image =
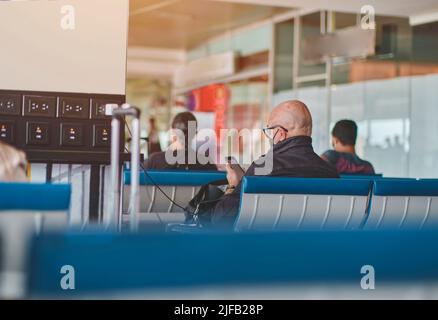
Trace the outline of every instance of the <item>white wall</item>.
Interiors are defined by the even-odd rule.
[[[126,64],[126,55],[129,9],[129,0],[38,0],[36,1],[0,1],[0,89],[61,92],[93,93],[100,94],[125,94]],[[70,8],[74,9],[75,28],[66,30],[61,27],[61,20],[71,13]]]

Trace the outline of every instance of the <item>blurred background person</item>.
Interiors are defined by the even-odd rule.
[[[179,159],[176,163],[169,163],[166,159],[166,151],[157,152],[153,154],[145,161],[145,169],[171,169],[194,170],[202,170],[217,171],[217,168],[212,159],[206,164],[201,164],[199,161],[197,151],[192,148],[192,144],[191,137],[189,137],[189,124],[195,125],[195,133],[197,129],[197,118],[190,112],[183,112],[176,115],[172,122],[171,126],[172,130],[179,130],[183,133],[183,137],[172,132],[171,139],[170,151],[174,153],[174,156],[179,151],[184,150],[184,155],[183,159]],[[196,163],[189,163],[189,153],[195,155]]]
[[[156,121],[154,117],[149,118],[149,123],[148,144],[148,154],[151,155],[154,153],[162,151],[159,139],[159,133],[157,128]]]
[[[357,124],[351,120],[340,120],[335,125],[332,131],[332,145],[334,150],[329,150],[323,153],[321,157],[335,167],[339,174],[353,174],[374,175],[375,173],[373,165],[369,162],[361,159],[356,153],[356,144],[358,129]]]
[[[4,143],[0,141],[0,182],[25,181],[27,180],[26,171],[27,162],[25,154],[21,151],[19,151],[13,147]]]

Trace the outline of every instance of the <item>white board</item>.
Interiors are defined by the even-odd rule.
[[[18,90],[107,94],[125,94],[127,37],[129,12],[129,0],[27,0],[25,1],[0,1],[0,90]]]

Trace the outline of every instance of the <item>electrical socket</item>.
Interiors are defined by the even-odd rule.
[[[11,121],[0,121],[0,140],[5,142],[11,144],[15,142],[15,122]]]
[[[60,97],[60,108],[59,117],[66,118],[73,118],[88,119],[89,117],[90,103],[90,99],[86,98],[80,98]]]
[[[27,133],[26,138],[27,136],[26,143],[28,145],[48,145],[50,141],[50,127],[49,123],[43,122],[27,122]]]
[[[119,105],[119,102],[106,100],[104,99],[93,99],[92,104],[92,118],[95,119],[108,119],[112,117],[106,114],[106,105],[109,104],[115,104]]]
[[[0,94],[0,114],[13,115],[20,115],[21,113],[21,96],[17,94]]]
[[[111,136],[111,126],[107,125],[99,124],[97,124],[93,126],[93,147],[108,147],[110,146]]]
[[[84,142],[84,129],[82,124],[72,123],[61,123],[61,133],[60,135],[61,139],[60,144],[63,146],[82,146],[84,145],[83,140]]]
[[[51,117],[55,117],[56,115],[57,102],[57,98],[52,96],[24,96],[24,115],[30,116]]]

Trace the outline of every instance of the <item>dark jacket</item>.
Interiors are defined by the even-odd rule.
[[[244,176],[252,176],[256,175],[255,169],[261,167],[260,162],[266,161],[270,158],[273,159],[272,165],[273,171],[267,176],[290,177],[313,178],[339,178],[335,168],[319,157],[313,150],[311,137],[305,136],[296,136],[288,139],[276,145],[269,151],[274,154],[268,154],[253,163],[246,172]],[[241,185],[241,181],[234,191],[230,194],[226,195],[217,203],[212,216],[212,222],[214,226],[221,227],[232,227],[238,212],[240,201]]]
[[[165,151],[162,152],[158,152],[151,155],[145,162],[145,168],[148,170],[152,169],[153,170],[161,170],[172,169],[202,171],[217,171],[217,168],[215,164],[211,163],[204,164],[200,164],[196,158],[196,163],[190,164],[171,164],[167,163],[165,156]],[[185,159],[188,159],[187,153]]]
[[[371,163],[360,158],[355,154],[338,152],[334,150],[327,150],[322,156],[322,158],[325,158],[330,164],[336,168],[339,174],[347,174],[370,175],[374,175],[375,171]]]

